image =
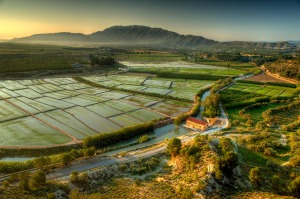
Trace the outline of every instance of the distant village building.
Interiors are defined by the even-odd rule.
[[[186,125],[191,128],[202,130],[206,130],[208,128],[208,124],[207,122],[196,118],[190,117],[186,120]]]

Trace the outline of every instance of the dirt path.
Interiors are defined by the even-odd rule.
[[[267,70],[266,69],[266,74],[275,78],[288,82],[294,84],[299,84],[300,82],[295,80],[283,77],[278,74],[276,74],[272,73]]]

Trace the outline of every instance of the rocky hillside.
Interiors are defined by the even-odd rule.
[[[212,40],[200,36],[186,35],[181,35],[177,33],[166,30],[159,28],[153,28],[145,26],[135,26],[114,26],[101,31],[96,32],[89,35],[87,35],[76,33],[63,33],[43,34],[33,35],[28,37],[13,39],[14,42],[40,42],[44,43],[51,42],[86,42],[104,44],[133,45],[165,46],[168,47],[194,47],[206,45],[213,45],[219,42]]]
[[[71,33],[67,32],[46,34],[38,34],[27,37],[12,39],[13,42],[45,43],[56,44],[98,44],[111,45],[134,46],[162,47],[165,48],[174,48],[178,47],[189,48],[205,47],[209,46],[214,48],[263,48],[286,49],[296,48],[296,45],[286,42],[271,43],[265,42],[250,42],[242,41],[220,42],[202,37],[203,36],[183,35],[170,31],[159,28],[153,28],[145,26],[131,25],[133,26],[114,26],[101,31],[96,32],[89,35],[86,35],[78,33]]]
[[[298,81],[300,81],[300,59],[292,59],[288,60],[283,59],[270,63],[266,64],[265,66],[270,72],[278,74],[283,77],[294,79]]]

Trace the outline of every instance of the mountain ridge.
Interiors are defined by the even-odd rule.
[[[78,43],[89,43],[119,45],[132,46],[137,45],[141,45],[161,47],[177,47],[194,48],[207,46],[226,47],[243,47],[266,48],[278,48],[281,46],[288,48],[294,48],[296,45],[285,42],[285,45],[277,45],[284,42],[260,42],[238,41],[221,42],[203,37],[189,34],[188,35],[178,34],[178,33],[160,28],[154,28],[146,26],[136,25],[124,26],[118,25],[107,28],[102,31],[98,31],[90,34],[88,34],[65,32],[37,34],[26,37],[16,38],[10,41],[16,42],[43,43],[63,42]]]

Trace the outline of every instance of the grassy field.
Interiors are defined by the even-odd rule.
[[[291,96],[295,90],[296,89],[285,87],[284,87],[269,85],[266,86],[264,85],[251,84],[245,83],[237,83],[231,87],[230,86],[230,90],[236,90],[250,93],[263,95],[272,97],[281,96]]]

